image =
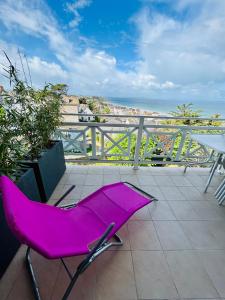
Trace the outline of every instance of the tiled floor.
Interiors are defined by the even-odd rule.
[[[66,199],[63,203],[71,203],[77,201],[105,184],[121,181],[129,181],[139,186],[159,199],[135,214],[127,224],[121,229],[120,234],[124,241],[124,246],[118,249],[112,249],[103,253],[80,278],[69,299],[82,300],[117,300],[150,299],[218,299],[225,298],[225,207],[219,207],[213,194],[222,178],[219,174],[215,176],[207,194],[202,193],[208,174],[208,169],[188,169],[187,173],[183,175],[183,168],[141,168],[135,172],[131,167],[115,167],[73,166],[69,165],[65,174],[51,198],[50,203],[54,203],[72,183],[77,187]],[[24,266],[23,259],[25,247],[21,247],[17,255],[0,282],[0,300],[32,300],[33,296],[29,286],[29,280]],[[37,274],[41,292],[44,300],[57,300],[61,298],[68,281],[67,275],[58,261],[48,261],[37,254],[33,252],[34,262],[37,268]],[[66,259],[70,269],[74,270],[81,257]]]

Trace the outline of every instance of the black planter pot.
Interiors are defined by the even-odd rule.
[[[2,199],[0,193],[0,279],[20,246],[20,242],[15,238],[8,226],[4,215]],[[39,191],[34,173],[33,169],[29,168],[19,179],[16,184],[29,199],[40,202],[41,198],[40,197]]]
[[[64,154],[63,146],[62,141],[53,141],[53,145],[50,149],[46,149],[41,155],[42,156],[36,160],[38,161],[29,161],[24,163],[35,169],[34,170],[40,193],[42,202],[47,202],[52,194],[54,190],[64,173],[66,169]]]

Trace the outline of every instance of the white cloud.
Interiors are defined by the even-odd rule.
[[[146,8],[137,14],[133,19],[139,31],[139,38],[137,42],[137,49],[140,60],[132,62],[132,67],[127,66],[127,70],[120,70],[116,58],[105,51],[100,51],[92,47],[88,47],[81,51],[72,41],[68,40],[49,9],[43,1],[39,0],[32,1],[24,0],[7,0],[0,3],[0,20],[11,33],[15,30],[43,39],[58,60],[48,62],[40,57],[29,57],[28,59],[34,83],[39,85],[43,82],[67,82],[70,86],[70,92],[85,94],[120,96],[146,96],[158,98],[162,97],[169,98],[184,98],[190,101],[195,98],[209,98],[219,97],[223,88],[222,84],[225,78],[225,54],[224,50],[225,42],[224,38],[225,30],[225,0],[204,1],[196,0],[194,4],[192,0],[173,0],[174,10],[181,12],[191,5],[202,5],[198,16],[193,19],[182,22],[176,19],[150,11]],[[0,42],[0,47],[6,50],[17,61],[16,50],[17,46]],[[70,4],[73,11],[77,11],[89,5],[90,1],[79,0]]]
[[[28,57],[28,63],[32,76],[32,80],[37,87],[40,87],[49,82],[53,83],[66,82],[69,80],[69,75],[67,71],[63,70],[61,66],[58,64],[45,61],[36,56]],[[11,61],[16,67],[20,71],[18,75],[20,78],[25,79],[23,74],[22,69],[21,63],[19,58],[18,49],[16,45],[7,43],[1,40],[0,41],[0,49],[4,49],[9,57]],[[2,50],[0,53],[0,65],[8,67],[8,62]],[[27,76],[27,79],[29,83],[29,73],[27,69],[27,65],[24,57],[21,55],[22,60],[24,69]],[[2,76],[0,80],[1,83],[6,86],[8,85],[8,80],[3,76]],[[4,71],[1,71],[2,75],[6,75],[8,74]],[[25,49],[21,49],[22,51]]]
[[[10,30],[19,30],[31,35],[35,35],[47,40],[50,48],[61,64],[58,64],[46,61],[37,57],[30,57],[28,59],[34,83],[40,85],[40,81],[55,82],[57,80],[66,82],[71,86],[71,91],[85,94],[124,95],[129,91],[131,95],[141,89],[141,92],[146,92],[152,89],[162,89],[163,85],[149,72],[140,73],[138,70],[134,71],[129,70],[125,71],[118,70],[117,61],[115,57],[106,53],[107,52],[91,48],[87,48],[82,53],[69,41],[65,37],[50,12],[46,15],[40,0],[38,6],[29,5],[26,0],[22,0],[16,3],[8,0],[0,5],[0,11],[5,11],[4,14],[0,12],[0,18],[5,25]],[[17,18],[10,17],[13,10]]]
[[[84,8],[90,5],[92,1],[90,0],[77,0],[73,2],[67,2],[66,5],[67,11],[68,11],[73,14],[73,19],[74,20],[70,21],[69,26],[72,28],[77,27],[82,20],[82,18],[79,12],[79,10]]]
[[[176,0],[170,3],[176,10],[181,12],[191,6],[192,8],[198,9],[198,15],[192,18],[181,20],[155,13],[147,8],[143,9],[134,20],[139,30],[140,36],[137,44],[140,57],[142,61],[140,71],[149,72],[153,73],[159,79],[163,81],[170,81],[184,89],[190,91],[190,96],[198,90],[202,96],[206,96],[208,92],[209,88],[215,92],[218,87],[218,83],[225,80],[224,65],[225,67],[225,41],[224,37],[225,33],[225,1],[221,0],[208,1],[208,0],[201,1],[197,0]],[[194,87],[198,85],[197,89]]]

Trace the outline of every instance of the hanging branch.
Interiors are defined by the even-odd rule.
[[[29,76],[30,82],[31,88],[32,86],[32,81],[31,76],[30,69],[26,55],[24,53],[24,55],[26,62]]]
[[[22,59],[19,48],[18,49],[18,53],[20,60],[23,72],[24,78],[25,81],[28,86],[28,83],[26,75],[24,68],[24,67]]]
[[[9,79],[10,83],[10,87],[11,85],[13,80],[15,80],[17,82],[19,81],[17,76],[17,72],[16,69],[11,62],[11,61],[5,51],[3,49],[3,52],[5,56],[9,63],[9,69],[7,69],[3,68],[4,72],[5,70],[9,75],[9,77],[5,75],[2,75]]]

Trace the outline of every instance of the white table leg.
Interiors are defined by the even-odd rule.
[[[222,158],[223,154],[221,152],[220,154],[219,152],[218,157],[213,166],[210,172],[209,177],[206,184],[205,188],[204,193],[206,193],[208,188],[210,184],[214,174]]]

